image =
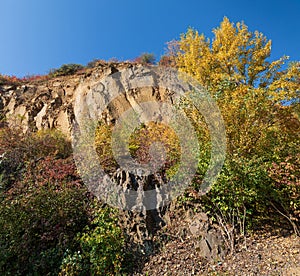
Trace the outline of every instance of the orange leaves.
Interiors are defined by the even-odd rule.
[[[181,154],[180,144],[177,136],[175,132],[169,126],[159,123],[150,122],[150,123],[138,130],[132,135],[129,143],[132,150],[132,155],[137,158],[140,163],[146,163],[150,161],[151,147],[156,144],[158,150],[160,149],[161,156],[157,156],[159,158],[164,159],[164,152],[165,154],[166,162],[169,166],[180,159],[180,152]],[[156,152],[156,156],[159,153],[160,152]]]
[[[137,163],[146,164],[151,161],[151,157],[154,153],[156,160],[160,160],[162,165],[164,164],[164,169],[168,169],[175,165],[180,159],[181,150],[179,140],[174,130],[172,130],[169,126],[162,124],[153,122],[149,122],[148,124],[140,127],[140,128],[133,130],[129,138],[128,145],[131,156],[136,159]],[[96,130],[95,143],[96,149],[101,166],[107,171],[113,170],[117,167],[117,163],[113,154],[112,147],[112,126],[108,126],[103,124]]]
[[[50,76],[46,75],[31,75],[20,78],[13,76],[1,75],[0,73],[0,85],[18,85],[18,84],[30,82],[35,81],[39,81],[48,80]]]

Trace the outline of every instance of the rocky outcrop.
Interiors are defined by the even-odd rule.
[[[24,132],[30,130],[34,131],[46,128],[57,128],[69,136],[72,128],[72,124],[76,116],[80,119],[83,113],[86,117],[86,112],[92,112],[97,113],[100,109],[103,113],[102,116],[109,124],[125,111],[131,108],[135,111],[139,106],[139,102],[156,101],[167,102],[173,102],[172,93],[162,88],[154,87],[147,87],[131,89],[125,93],[121,90],[128,88],[120,86],[119,80],[115,76],[117,72],[130,68],[133,75],[149,79],[152,85],[155,81],[141,65],[135,65],[128,63],[100,63],[97,67],[69,76],[58,77],[45,81],[35,81],[19,85],[4,85],[0,86],[0,117],[5,120],[8,125],[21,124]],[[114,75],[109,81],[110,91],[104,89],[107,81],[106,77]],[[108,100],[114,98],[114,101],[107,106]]]
[[[93,69],[87,69],[86,71],[69,76],[59,77],[44,81],[35,81],[18,85],[13,84],[0,86],[0,119],[10,126],[21,125],[24,132],[29,130],[34,131],[42,129],[55,128],[60,130],[68,136],[70,136],[72,125],[74,118],[74,98],[75,92],[78,86],[83,83],[88,87],[91,82],[97,82],[105,76],[117,71],[118,69],[125,68],[132,65],[126,63],[116,64],[111,64],[101,63]]]
[[[220,260],[224,259],[226,254],[225,241],[223,237],[222,232],[219,228],[212,224],[208,217],[206,213],[201,212],[194,214],[187,212],[187,218],[186,220],[189,226],[189,230],[192,235],[197,241],[195,247],[199,252],[201,257],[205,258],[209,260],[219,259]]]
[[[0,85],[0,116],[2,123],[12,127],[21,126],[24,132],[55,128],[60,130],[71,138],[74,125],[80,124],[81,120],[91,119],[91,121],[101,119],[108,124],[113,124],[126,111],[132,109],[146,118],[160,120],[156,117],[161,106],[154,104],[144,112],[140,112],[142,103],[149,102],[165,102],[173,105],[176,98],[172,90],[159,85],[163,80],[166,84],[168,79],[162,80],[157,77],[154,72],[140,65],[135,65],[128,63],[109,64],[99,63],[96,67],[74,75],[55,78],[45,81],[37,81],[23,84],[18,86],[14,85]],[[145,253],[151,253],[152,247],[152,236],[162,227],[170,222],[170,217],[163,203],[163,197],[158,197],[157,209],[145,209],[135,213],[131,211],[124,211],[122,217],[123,226],[131,237],[133,242],[141,245]],[[197,242],[196,246],[201,248],[201,256],[211,259],[217,257],[222,258],[224,254],[222,247],[224,242],[220,237],[220,232],[213,228],[206,215],[202,213],[189,218],[185,230],[190,232]],[[135,191],[141,186],[143,191],[159,189],[163,186],[163,178],[153,174],[146,176],[137,175],[125,170],[119,169],[110,176],[121,187]],[[133,86],[126,86],[126,79],[143,78],[145,82],[143,87]]]
[[[25,133],[28,130],[34,131],[47,128],[56,128],[69,135],[71,123],[73,116],[73,95],[81,76],[73,76],[68,78],[61,78],[50,80],[46,82],[36,82],[25,84],[16,87],[11,85],[5,85],[0,87],[1,97],[1,103],[2,107],[1,112],[1,116],[9,126],[20,125]]]

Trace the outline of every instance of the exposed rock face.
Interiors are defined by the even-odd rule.
[[[135,66],[129,63],[120,63],[116,64],[99,64],[95,69],[88,69],[84,72],[70,76],[59,77],[45,81],[37,81],[18,86],[12,85],[6,85],[0,86],[0,103],[1,117],[6,119],[7,123],[10,125],[21,122],[24,131],[31,130],[39,130],[45,128],[56,128],[70,136],[73,120],[88,112],[96,114],[98,110],[102,110],[108,124],[112,122],[121,114],[130,108],[136,109],[139,108],[139,102],[156,101],[168,102],[172,103],[174,99],[171,92],[162,88],[154,87],[145,87],[141,89],[134,89],[118,98],[118,96],[124,92],[117,79],[111,78],[109,81],[110,90],[103,90],[102,86],[108,84],[100,82],[107,77],[125,69],[131,68],[134,75],[147,78],[154,82],[149,75],[149,71],[144,71],[143,66]],[[113,99],[116,95],[115,101],[103,110],[102,106],[104,106],[108,103],[108,99]],[[77,100],[76,106],[74,111],[74,104]],[[86,111],[88,107],[91,111]]]
[[[11,126],[21,123],[24,132],[28,130],[38,130],[46,128],[57,128],[69,136],[70,130],[70,123],[73,117],[73,94],[80,80],[80,76],[73,76],[71,77],[59,78],[47,81],[47,82],[25,84],[19,87],[9,86],[4,86],[0,87],[1,95],[1,99],[0,101],[2,105],[1,113],[1,117],[6,119],[6,122]]]
[[[99,64],[99,66],[93,69],[88,69],[83,73],[51,79],[46,81],[36,81],[18,86],[16,85],[4,85],[0,86],[0,106],[1,118],[5,120],[8,125],[21,124],[24,131],[31,130],[35,131],[46,128],[57,128],[69,136],[71,131],[72,125],[74,118],[74,97],[76,89],[80,85],[88,87],[91,83],[95,83],[107,75],[114,73],[119,69],[128,67],[133,65],[122,63],[120,64]]]
[[[78,122],[84,117],[94,120],[101,118],[105,120],[107,124],[113,124],[115,120],[127,110],[132,109],[139,112],[141,102],[165,102],[173,104],[176,98],[172,91],[155,84],[151,74],[141,66],[135,66],[129,63],[122,63],[118,64],[100,64],[96,67],[75,75],[56,78],[47,81],[33,82],[19,86],[7,85],[0,86],[0,118],[5,119],[5,123],[12,127],[16,125],[21,125],[24,132],[50,128],[57,128],[71,138],[73,123]],[[155,232],[170,221],[168,214],[165,214],[166,208],[160,208],[155,210],[144,210],[138,214],[128,211],[123,211],[123,224],[135,243],[141,244],[146,254],[151,252],[151,240]],[[189,230],[194,237],[202,237],[198,245],[201,249],[202,255],[208,258],[223,257],[222,240],[218,238],[220,234],[214,228],[210,228],[208,219],[203,213],[193,218],[189,218]],[[152,175],[140,177],[126,171],[118,170],[111,177],[115,179],[118,185],[134,190],[138,189],[136,183],[142,184],[144,190],[152,190],[163,184],[158,182],[156,176]],[[142,88],[133,88],[124,93],[124,88],[114,76],[124,69],[130,69],[132,76],[143,77],[151,84]],[[155,107],[142,115],[152,118],[155,114]],[[104,78],[109,82],[110,91],[106,90],[102,82]]]

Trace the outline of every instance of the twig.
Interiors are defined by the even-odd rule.
[[[297,226],[287,215],[283,213],[270,201],[270,203],[278,213],[287,219],[291,224],[293,228],[294,232],[297,236],[300,236],[300,232]],[[283,209],[285,208],[282,205]]]

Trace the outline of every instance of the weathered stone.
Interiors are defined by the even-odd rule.
[[[56,128],[64,132],[67,136],[71,137],[73,123],[87,118],[93,120],[105,119],[107,124],[111,124],[125,112],[131,108],[135,111],[141,111],[141,103],[148,102],[165,102],[170,104],[174,103],[176,87],[169,85],[172,89],[163,88],[159,85],[160,79],[156,80],[151,70],[140,66],[133,66],[130,62],[112,65],[104,64],[81,75],[65,76],[42,82],[35,82],[17,87],[11,86],[0,86],[0,106],[1,118],[6,118],[8,125],[13,126],[18,119],[24,131],[31,130],[39,130],[45,128]],[[139,244],[146,254],[151,253],[153,233],[166,224],[171,225],[171,214],[176,208],[171,206],[164,219],[165,209],[161,208],[150,210],[143,209],[138,212],[122,211],[122,225],[134,243]],[[202,213],[195,214],[190,212],[187,218],[187,226],[182,231],[186,237],[190,232],[193,237],[201,239],[198,245],[203,257],[210,258],[222,256],[222,248],[223,242],[221,233],[212,226],[206,214]],[[162,179],[152,174],[147,176],[135,175],[125,170],[119,169],[111,176],[122,189],[138,190],[140,187],[142,191],[157,190],[164,184]],[[148,119],[158,119],[156,111],[161,107],[155,104],[141,115]],[[164,206],[168,199],[164,198],[157,191],[156,206]],[[135,80],[130,84],[125,82],[126,78]],[[139,87],[139,80],[143,81],[144,87]],[[168,79],[162,80],[167,83]],[[122,85],[119,80],[124,81]],[[130,69],[124,71],[121,69]]]
[[[186,222],[187,220],[189,230],[193,237],[199,240],[196,245],[196,249],[199,251],[201,256],[209,260],[214,260],[218,259],[222,260],[225,256],[227,252],[224,239],[221,230],[211,223],[206,213],[201,212],[195,214],[193,211],[189,210],[186,215]]]

